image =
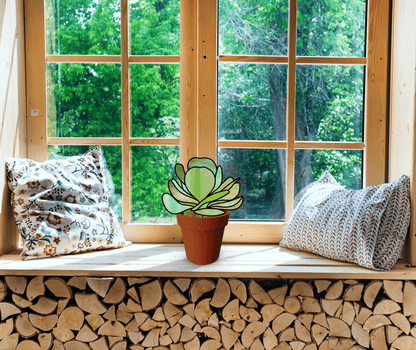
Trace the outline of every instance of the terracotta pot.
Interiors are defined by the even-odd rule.
[[[225,213],[219,216],[209,217],[195,217],[185,216],[182,214],[177,214],[177,220],[178,224],[181,228],[187,259],[194,264],[203,265],[209,264],[214,262],[218,259],[220,252],[224,230],[225,227],[228,223],[229,215],[229,211],[226,211]]]

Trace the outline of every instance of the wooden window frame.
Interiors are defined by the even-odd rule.
[[[295,149],[343,149],[364,151],[364,186],[380,184],[386,181],[386,151],[388,104],[388,78],[390,15],[390,0],[368,0],[367,21],[367,41],[365,57],[306,57],[296,56],[296,14],[297,0],[289,0],[289,27],[288,56],[265,56],[217,55],[217,40],[218,0],[182,0],[180,6],[181,15],[180,30],[180,56],[134,56],[129,54],[128,0],[121,0],[121,55],[111,56],[59,55],[46,55],[45,50],[44,0],[25,0],[25,22],[27,105],[28,157],[38,161],[47,160],[47,145],[120,145],[122,149],[122,221],[121,226],[126,238],[134,242],[176,243],[182,240],[179,226],[172,224],[130,224],[130,145],[180,145],[180,161],[185,164],[192,156],[209,157],[216,160],[218,147],[266,149],[286,149],[286,221],[292,213],[294,192]],[[121,63],[122,99],[122,138],[51,138],[47,135],[46,86],[46,62],[99,63]],[[287,141],[218,141],[217,128],[217,71],[219,62],[234,62],[288,64]],[[297,64],[359,64],[365,66],[365,107],[364,142],[303,142],[295,140],[295,98],[296,68]],[[129,67],[130,63],[180,63],[180,138],[131,138],[130,133],[129,100]],[[278,243],[282,238],[286,222],[235,222],[231,221],[225,230],[224,243]]]

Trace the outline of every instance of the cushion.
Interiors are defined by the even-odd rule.
[[[404,175],[392,183],[368,187],[361,190],[348,190],[338,184],[329,172],[325,172],[304,194],[289,221],[286,228],[280,245],[294,250],[311,252],[328,258],[355,263],[361,266],[372,269],[386,271],[390,270],[399,257],[405,240],[410,220],[410,178]]]
[[[49,257],[66,254],[77,253],[101,249],[122,247],[131,243],[125,241],[116,216],[109,204],[109,193],[107,181],[105,174],[105,161],[100,147],[91,149],[81,156],[75,156],[57,160],[50,160],[40,163],[27,159],[12,159],[6,162],[8,185],[11,191],[11,202],[18,230],[24,240],[21,258],[25,259],[41,257]]]

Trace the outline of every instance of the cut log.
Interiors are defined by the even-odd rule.
[[[84,324],[80,331],[78,333],[75,339],[82,342],[91,342],[95,341],[98,337],[98,335],[87,325],[89,324]]]
[[[7,294],[7,287],[5,283],[0,278],[0,302],[3,301]]]
[[[62,328],[67,328],[67,329],[79,331],[81,328],[84,322],[84,315],[83,311],[79,308],[75,306],[70,306],[63,311],[59,317],[57,323],[57,327]]]
[[[159,323],[155,321],[149,317],[145,320],[146,321],[139,326],[140,330],[144,331],[148,331],[154,329],[158,327]]]
[[[98,330],[98,335],[102,335],[118,337],[124,337],[126,336],[126,332],[124,327],[120,322],[116,321],[106,321]]]
[[[298,339],[306,343],[308,343],[312,341],[310,333],[307,329],[299,320],[295,320],[294,323],[294,325],[295,333]]]
[[[198,337],[194,337],[192,340],[184,344],[184,350],[199,350],[200,348],[200,342]]]
[[[180,324],[177,324],[171,328],[167,330],[167,334],[169,335],[173,342],[174,343],[178,343],[181,336],[181,328]]]
[[[160,332],[160,336],[163,336],[166,332],[167,328],[168,330],[170,326],[168,322],[164,321],[164,322],[159,323]]]
[[[20,295],[24,294],[28,283],[28,279],[26,277],[22,276],[5,276],[5,282],[7,286],[13,293],[20,294]]]
[[[183,344],[182,343],[178,343],[176,344],[172,344],[169,346],[170,350],[184,350]],[[139,349],[141,350],[145,349],[143,348],[144,349]]]
[[[340,280],[338,281],[333,283],[328,289],[326,294],[325,295],[325,299],[332,300],[338,299],[341,297],[343,290],[343,284],[342,280]]]
[[[139,304],[140,304],[140,299],[138,295],[137,291],[135,287],[131,287],[128,291],[127,289],[127,294],[136,302]]]
[[[234,345],[233,350],[245,350],[245,347],[241,344],[240,340],[237,340],[235,344]]]
[[[196,305],[195,310],[195,317],[198,322],[202,326],[206,325],[209,318],[213,312],[210,307],[210,298],[207,298],[202,300]],[[224,319],[225,319],[224,313],[223,315]]]
[[[87,279],[87,283],[90,288],[96,293],[103,298],[105,297],[109,289],[111,282],[115,279],[111,277],[107,278],[99,277],[88,277]]]
[[[230,298],[231,294],[231,292],[229,284],[224,279],[220,278],[219,278],[212,298],[210,303],[213,307],[217,308],[221,308],[225,306],[228,302]]]
[[[108,341],[108,344],[110,349],[112,348],[114,344],[124,339],[122,338],[124,337],[114,336],[109,336],[107,337]]]
[[[166,320],[166,318],[163,312],[163,309],[160,305],[155,311],[153,315],[152,319],[159,322],[162,322]]]
[[[178,322],[182,325],[187,327],[191,329],[193,328],[193,327],[196,323],[196,321],[191,317],[187,314],[185,314]]]
[[[357,317],[356,316],[356,320],[359,324],[363,325],[368,318],[372,315],[372,311],[370,309],[363,307],[362,307]]]
[[[345,322],[350,326],[351,326],[355,318],[355,312],[353,304],[347,301],[345,301],[343,305],[342,313],[341,315],[341,319]]]
[[[167,301],[163,306],[163,310],[166,318],[169,319],[172,317],[181,313],[181,310],[174,305],[169,301]]]
[[[91,350],[91,349],[88,345],[77,340],[70,340],[64,344],[65,350]]]
[[[104,320],[100,315],[94,314],[89,314],[85,316],[85,319],[94,331],[100,327],[105,321]]]
[[[247,308],[243,305],[240,305],[239,310],[239,314],[241,317],[243,319],[248,322],[255,322],[260,320],[261,316],[256,310],[251,308]],[[271,305],[275,305],[273,304],[268,304]],[[238,303],[238,299],[234,299],[237,300]]]
[[[222,342],[225,348],[228,350],[234,345],[238,338],[239,338],[240,334],[224,326],[221,326],[221,330],[220,330]],[[247,348],[249,347],[249,346],[242,344]],[[251,341],[250,344],[251,346]]]
[[[27,286],[26,295],[28,300],[31,301],[37,297],[45,294],[45,287],[43,281],[43,276],[38,276],[32,279],[31,279]]]
[[[133,314],[131,313],[120,310],[117,310],[117,318],[116,316],[117,321],[122,322],[120,323],[126,324],[130,322],[133,317]]]
[[[398,303],[402,303],[403,301],[403,283],[402,281],[390,280],[384,280],[383,283],[383,288],[387,296],[394,301]]]
[[[293,284],[291,289],[290,292],[290,296],[297,296],[310,297],[314,297],[314,294],[312,286],[308,283],[303,281],[298,281]]]
[[[107,341],[105,337],[103,336],[94,341],[95,342],[90,342],[89,344],[92,350],[109,350]]]
[[[340,339],[337,343],[335,349],[336,350],[350,350],[352,346],[356,343],[354,340],[350,339]]]
[[[322,326],[328,329],[329,329],[329,326],[327,322],[326,315],[323,311],[322,313],[316,314],[314,317],[313,322]]]
[[[203,278],[204,279],[197,279],[193,281],[190,287],[189,291],[190,299],[192,303],[196,303],[196,301],[206,293],[210,292],[211,290],[215,289],[215,285],[211,280]]]
[[[410,281],[405,281],[404,284],[403,306],[403,312],[404,316],[410,316],[416,313],[416,287],[414,283]]]
[[[124,280],[121,278],[117,278],[113,285],[110,288],[108,292],[103,300],[104,303],[111,304],[119,304],[124,298],[126,294],[126,286]],[[161,289],[160,292],[161,294]]]
[[[292,350],[291,346],[285,342],[282,342],[284,343],[281,343],[276,347],[272,350]]]
[[[304,349],[304,348],[306,344],[304,342],[298,341],[294,341],[289,343],[292,349],[295,350],[300,350]]]
[[[43,316],[35,314],[29,314],[29,320],[32,325],[37,328],[45,332],[47,332],[53,329],[57,323],[58,317],[59,316],[55,314],[51,315]]]
[[[231,291],[242,303],[246,303],[247,299],[247,291],[246,287],[244,283],[237,279],[229,279],[228,282],[230,286],[231,290]]]
[[[368,348],[370,343],[370,335],[368,330],[364,330],[360,324],[355,321],[354,321],[351,327],[352,336],[358,344],[366,348]]]
[[[390,320],[385,316],[383,315],[374,315],[370,317],[369,317],[365,323],[363,325],[363,329],[366,330],[371,330],[382,326],[391,324]]]
[[[251,297],[250,296],[247,300],[247,302],[245,304],[246,307],[251,308],[257,309],[258,307],[258,305],[255,300]]]
[[[119,340],[111,346],[110,350],[126,350],[127,348],[128,343],[127,340]]]
[[[328,341],[331,349],[335,349],[336,346],[339,341],[339,339],[335,337],[331,337],[333,338],[328,338]]]
[[[322,310],[320,305],[317,299],[309,297],[305,297],[302,302],[302,310],[306,313],[320,313]]]
[[[129,298],[127,302],[127,308],[129,308],[133,313],[136,312],[141,312],[142,310],[142,308],[140,304],[135,301],[131,298]]]
[[[401,313],[398,312],[388,316],[392,323],[400,329],[407,335],[409,334],[411,326],[410,327],[410,323],[406,317]]]
[[[13,304],[11,303],[6,302],[2,302],[0,303],[0,307],[1,319],[2,321],[9,317],[9,316],[19,314],[21,313],[21,310]]]
[[[279,305],[275,304],[269,304],[263,306],[260,311],[261,314],[264,322],[270,322],[274,319],[279,315],[285,311],[284,308]],[[240,309],[240,315],[241,313],[241,307]]]
[[[376,304],[373,310],[373,314],[376,315],[380,314],[383,315],[390,315],[401,310],[401,307],[395,302],[389,299],[385,299],[383,300],[382,300]]]
[[[196,333],[192,330],[187,327],[183,327],[180,339],[179,341],[185,343],[190,341],[194,338],[196,337]]]
[[[273,320],[272,324],[272,328],[273,332],[277,335],[278,334],[283,330],[290,326],[294,321],[296,318],[296,316],[292,314],[288,313],[282,313]]]
[[[0,340],[7,338],[13,331],[14,327],[14,320],[11,318],[4,322],[0,323]]]
[[[387,325],[386,328],[386,339],[388,344],[392,344],[403,332],[397,327],[391,325]]]
[[[331,348],[330,344],[328,340],[324,340],[319,347],[319,350],[333,350],[334,348],[331,349]]]
[[[234,299],[228,303],[223,309],[222,311],[222,315],[225,321],[228,322],[235,320],[240,319],[239,304],[239,299]]]
[[[213,339],[208,339],[201,345],[200,350],[218,350],[220,347],[221,349],[222,344],[221,342]]]
[[[83,291],[86,289],[87,277],[88,276],[73,276],[68,282],[68,286],[74,287],[78,289]]]
[[[217,340],[217,341],[221,341],[221,337],[219,331],[213,327],[208,326],[201,328],[201,332],[205,334],[206,336],[206,337]],[[241,319],[240,321],[242,321]]]
[[[72,298],[72,291],[71,289],[63,279],[56,277],[50,277],[52,278],[48,278],[45,282],[46,287],[52,292],[56,298]]]
[[[47,315],[52,313],[56,310],[58,303],[58,302],[52,299],[47,297],[41,296],[36,304],[31,305],[30,308],[31,309],[37,313],[44,315]]]
[[[265,349],[260,339],[261,338],[256,338],[253,342],[250,348],[250,350],[263,350]]]
[[[321,299],[321,303],[323,311],[324,311],[330,316],[334,316],[337,311],[341,306],[342,304],[342,299],[336,300]]]
[[[341,318],[341,314],[342,314],[343,307],[341,306],[336,312],[334,316],[334,317],[339,318]]]
[[[353,284],[351,285],[345,290],[343,298],[346,301],[360,301],[362,297],[362,293],[364,288],[364,284],[358,283],[357,284]]]
[[[199,326],[198,322],[194,327],[193,330],[195,333],[200,333],[202,332],[202,328],[200,324]]]
[[[241,332],[245,329],[246,325],[246,321],[243,319],[238,319],[240,320],[235,320],[232,324],[232,329],[236,332]]]
[[[134,343],[132,344],[137,344],[145,338],[145,337],[142,332],[138,331],[139,332],[127,332],[128,336],[128,338]],[[167,334],[166,337],[169,337]],[[161,338],[162,340],[162,337]]]
[[[251,280],[249,284],[249,292],[251,297],[257,302],[262,305],[269,304],[273,304],[273,300],[258,283],[253,280]]]
[[[299,312],[301,308],[301,303],[298,297],[290,296],[289,298],[288,296],[284,302],[283,307],[286,311],[290,313],[295,314]]]
[[[27,300],[27,299],[20,295],[12,293],[12,299],[15,305],[20,308],[27,308],[31,306],[32,304],[32,302]]]
[[[74,334],[70,329],[64,328],[55,327],[52,332],[55,338],[61,342],[64,343],[74,338]]]
[[[130,287],[131,286],[137,284],[143,284],[151,280],[151,278],[145,277],[129,277],[128,276],[127,281]]]
[[[208,326],[211,326],[217,329],[218,331],[219,329],[219,319],[217,314],[215,313],[213,313],[210,317],[208,321]]]
[[[183,292],[185,292],[189,288],[191,281],[191,279],[189,278],[177,278],[173,280],[173,281],[179,289]]]
[[[327,329],[318,324],[313,324],[311,330],[311,334],[313,339],[318,346],[321,344],[328,334],[329,332]]]
[[[179,320],[183,315],[183,314],[182,310],[180,313],[168,319],[168,322],[171,327],[173,327]]]
[[[304,348],[301,350],[318,350],[317,345],[313,343],[309,343],[311,344],[306,344]]]
[[[155,309],[159,306],[162,300],[163,295],[162,290],[161,282],[157,279],[150,283],[142,285],[139,288],[140,296],[141,300],[141,304],[143,311],[147,311]]]
[[[388,348],[386,340],[384,326],[376,329],[370,334],[370,342],[371,346],[373,349],[382,350],[388,350]]]
[[[53,343],[53,337],[52,333],[43,333],[38,335],[38,340],[41,350],[48,350],[52,347]]]
[[[275,288],[267,292],[274,302],[279,305],[282,306],[284,301],[286,297],[287,289],[288,291],[288,287],[287,285],[283,285],[282,287]]]
[[[343,321],[340,319],[332,317],[328,317],[327,320],[329,327],[329,336],[332,337],[339,337],[350,338],[351,336],[351,330],[349,326]]]
[[[60,299],[58,302],[58,303],[57,307],[56,312],[59,316],[66,307],[69,301],[69,299]]]
[[[107,307],[101,302],[101,301],[98,297],[98,295],[94,293],[75,293],[75,300],[78,307],[82,310],[88,313],[95,314],[102,314],[108,311]]]
[[[293,327],[289,327],[282,331],[279,335],[279,342],[288,342],[296,340],[296,338],[295,331]]]
[[[183,305],[187,303],[188,301],[187,299],[175,285],[169,280],[164,284],[163,291],[163,292],[165,296],[171,304],[178,305]]]
[[[193,303],[189,303],[191,304],[184,305],[182,308],[190,317],[195,318],[195,304]]]
[[[168,334],[164,334],[166,335],[160,337],[159,341],[160,345],[164,346],[168,346],[168,345],[172,344],[172,340]]]
[[[137,325],[135,318],[134,320],[130,321],[125,327],[126,331],[129,332],[138,332],[140,331],[138,326]]]
[[[36,342],[32,340],[24,340],[20,342],[19,342],[16,348],[16,350],[41,350],[39,344]]]
[[[311,329],[311,326],[314,318],[312,314],[303,314],[298,316],[298,320],[305,326],[308,331],[312,330]]]
[[[53,344],[52,350],[65,350],[65,348],[62,342],[57,339],[55,339],[54,338],[52,346]]]
[[[248,349],[254,340],[254,339],[261,335],[267,329],[268,325],[268,324],[263,322],[258,321],[248,324],[241,336],[241,343]]]
[[[316,280],[314,281],[317,291],[318,294],[324,291],[326,291],[331,284],[332,282],[328,280]]]
[[[365,287],[364,292],[363,299],[368,308],[372,308],[374,300],[375,300],[382,285],[382,281],[372,281]]]
[[[416,338],[416,326],[415,326],[411,328],[410,333],[412,336]]]
[[[12,350],[16,349],[16,347],[19,341],[19,334],[17,333],[15,333],[8,336],[2,340],[0,342],[0,350]]]

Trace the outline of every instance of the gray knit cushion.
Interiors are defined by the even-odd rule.
[[[399,258],[406,236],[410,220],[410,182],[409,177],[404,175],[392,183],[368,187],[361,190],[348,190],[337,183],[329,172],[325,172],[318,181],[308,189],[301,199],[288,223],[280,245],[294,250],[311,252],[328,258],[355,263],[367,268],[385,271],[390,270]]]

